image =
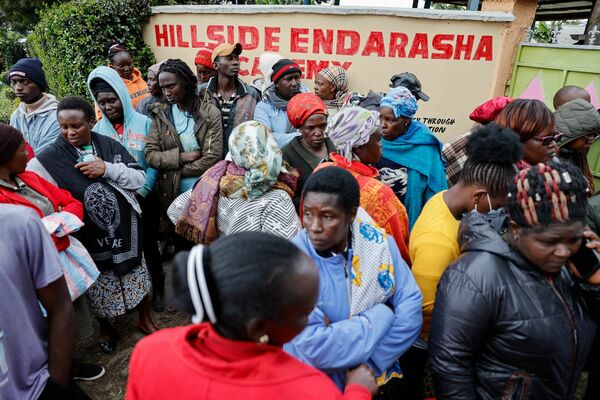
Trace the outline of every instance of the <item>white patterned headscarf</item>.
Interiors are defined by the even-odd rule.
[[[337,151],[349,162],[353,160],[353,149],[367,143],[372,135],[378,130],[380,124],[379,113],[375,111],[371,111],[361,107],[347,107],[338,112],[328,123],[325,133],[335,145]]]
[[[276,141],[267,127],[258,121],[247,121],[234,128],[230,136],[228,144],[232,160],[236,165],[247,170],[244,177],[244,186],[242,195],[246,195],[250,199],[257,198],[270,189],[277,181],[280,174],[288,172],[283,166],[282,153],[278,146]]]

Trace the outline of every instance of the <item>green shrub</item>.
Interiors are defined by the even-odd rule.
[[[5,85],[0,85],[0,123],[9,124],[11,114],[16,108],[18,104],[9,86]]]
[[[37,57],[42,61],[51,92],[60,98],[69,95],[88,96],[86,81],[88,74],[98,65],[107,65],[106,46],[113,39],[129,47],[136,66],[143,72],[156,61],[149,47],[143,42],[142,35],[143,26],[151,15],[150,0],[74,0],[63,4],[57,3],[40,11],[40,20],[28,38],[28,44],[31,55]]]
[[[25,36],[11,30],[5,29],[0,29],[0,72],[5,72],[18,60],[26,56],[24,45],[22,42]]]

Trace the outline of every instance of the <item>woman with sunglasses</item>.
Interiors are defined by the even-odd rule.
[[[594,181],[588,160],[588,152],[594,141],[597,140],[600,134],[600,116],[592,104],[585,100],[581,99],[577,99],[569,102],[558,108],[554,114],[555,116],[557,130],[563,133],[558,142],[560,158],[569,161],[579,168],[583,173],[588,183],[590,196],[595,192],[595,186]]]
[[[503,128],[509,127],[518,134],[523,145],[524,153],[524,158],[518,165],[519,169],[527,168],[528,166],[533,165],[550,160],[557,155],[557,141],[561,137],[556,133],[555,126],[555,119],[552,113],[544,103],[538,100],[522,99],[516,99],[509,103],[500,113],[494,122]]]

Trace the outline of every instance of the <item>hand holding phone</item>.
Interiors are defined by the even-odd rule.
[[[600,271],[600,241],[597,235],[588,228],[584,232],[584,236],[579,250],[569,258],[571,268],[577,277],[590,284],[600,284],[600,273],[596,273]]]

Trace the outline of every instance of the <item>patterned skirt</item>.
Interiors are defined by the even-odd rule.
[[[101,272],[94,284],[90,287],[86,293],[91,303],[91,310],[94,316],[101,318],[110,318],[125,314],[127,310],[134,309],[150,291],[151,285],[150,274],[144,261],[142,264],[127,274],[119,277],[112,271]]]

